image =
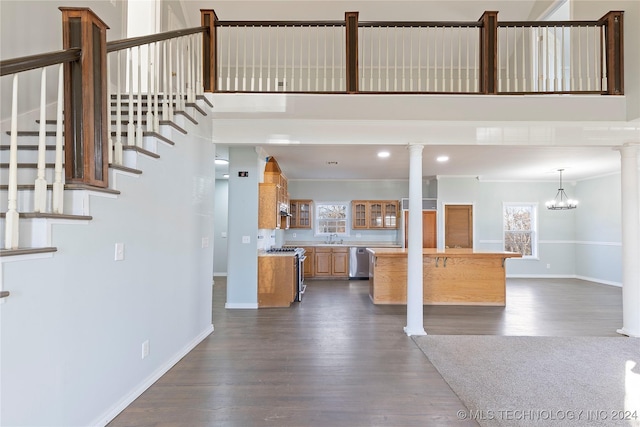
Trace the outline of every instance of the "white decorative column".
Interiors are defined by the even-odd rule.
[[[616,332],[633,337],[640,337],[640,265],[638,261],[640,257],[640,189],[638,167],[638,157],[640,145],[636,144],[626,144],[619,149],[621,157],[621,189],[622,211],[622,279],[623,314],[623,327]]]
[[[408,228],[412,232],[408,235],[407,252],[407,325],[404,330],[407,335],[426,335],[423,323],[423,266],[422,243],[422,157],[423,145],[412,145],[408,146],[410,151],[409,182],[409,201]]]

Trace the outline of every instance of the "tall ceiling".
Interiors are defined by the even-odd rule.
[[[426,108],[418,102],[407,102],[399,108],[389,105],[375,110],[364,108],[353,109],[352,105],[317,95],[310,95],[301,101],[280,93],[253,98],[252,102],[243,101],[230,107],[238,98],[231,95],[214,95],[214,136],[219,157],[228,158],[228,144],[255,145],[260,153],[275,157],[289,179],[408,179],[409,154],[406,146],[412,143],[423,144],[423,176],[474,176],[481,180],[554,181],[558,179],[558,169],[564,169],[564,179],[579,180],[619,172],[621,155],[612,148],[626,141],[640,141],[640,123],[614,123],[605,120],[601,126],[589,127],[587,122],[576,126],[574,122],[554,122],[553,113],[541,106],[531,119],[523,118],[503,107],[501,120],[488,111],[476,111],[468,118],[452,104],[447,106],[454,111],[444,113],[433,106]],[[185,1],[185,16],[198,16],[198,10],[214,7],[219,20],[343,20],[345,11],[360,11],[360,21],[418,21],[476,21],[486,9],[499,11],[500,20],[534,20],[548,10],[554,1],[517,0],[489,1],[472,0],[426,1],[373,1],[221,0],[214,3],[203,1]],[[348,113],[338,119],[329,102]],[[580,108],[575,108],[575,120],[585,116]],[[376,153],[389,151],[390,157],[381,160]],[[447,154],[449,161],[441,163],[434,158]],[[468,121],[460,122],[449,118],[456,114]],[[616,109],[603,107],[603,115]],[[537,124],[533,127],[523,120],[533,120]],[[227,171],[222,168],[217,171],[217,177]],[[362,98],[365,105],[372,98]]]

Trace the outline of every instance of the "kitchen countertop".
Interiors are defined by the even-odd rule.
[[[401,248],[401,245],[395,243],[389,242],[378,242],[370,241],[372,242],[354,241],[343,241],[343,243],[325,243],[321,241],[291,241],[289,242],[285,242],[282,246],[293,246],[302,247],[306,246],[323,247],[361,247],[392,248]]]
[[[466,248],[450,248],[441,250],[433,248],[423,248],[423,255],[428,255],[448,257],[496,257],[501,258],[522,257],[520,253],[501,251],[477,250]],[[408,250],[404,248],[368,248],[368,252],[369,252],[376,256],[399,257],[407,257]]]

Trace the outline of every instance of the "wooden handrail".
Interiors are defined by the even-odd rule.
[[[193,34],[206,32],[209,28],[205,26],[204,26],[187,29],[170,31],[152,35],[129,38],[115,41],[108,42],[106,43],[107,49],[107,53],[152,43]]]
[[[71,62],[79,60],[81,57],[81,51],[78,47],[54,52],[16,58],[0,61],[0,76],[4,76],[58,64]]]
[[[596,26],[600,25],[599,21],[502,21],[497,24],[498,27],[575,27]]]
[[[379,27],[383,28],[388,27],[447,27],[457,28],[476,27],[480,27],[483,25],[476,21],[467,22],[457,21],[381,21],[359,21],[358,26],[361,27]]]
[[[345,27],[345,21],[218,21],[216,26],[225,27],[258,27],[262,26],[287,27],[307,27],[311,26],[315,27],[320,26],[324,26]]]

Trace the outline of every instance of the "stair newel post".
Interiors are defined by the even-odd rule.
[[[624,59],[623,36],[623,11],[610,11],[599,20],[599,24],[604,27],[605,37],[605,48],[606,56],[603,60],[607,78],[607,86],[606,93],[610,95],[624,95]]]
[[[497,50],[498,44],[497,19],[498,11],[485,11],[479,20],[482,25],[480,29],[480,56],[479,61],[480,73],[479,92],[485,94],[496,94],[498,88],[497,81],[498,83]]]
[[[19,238],[19,215],[17,211],[17,122],[18,100],[18,74],[14,74],[13,79],[12,102],[11,119],[10,142],[9,174],[8,185],[8,208],[5,217],[5,249],[17,249]]]
[[[52,200],[52,207],[53,213],[62,214],[64,209],[63,196],[64,183],[63,182],[63,117],[64,95],[64,67],[61,63],[59,67],[58,84],[57,111],[56,112],[56,142],[55,155],[54,178]]]
[[[40,103],[38,155],[37,166],[37,176],[35,181],[34,198],[34,212],[46,212],[46,200],[47,182],[45,176],[46,162],[46,74],[46,67],[43,67],[41,71]]]
[[[358,22],[359,12],[345,12],[346,53],[346,89],[347,93],[358,93],[358,88]]]
[[[63,49],[80,48],[82,52],[81,59],[65,65],[65,154],[65,175],[67,183],[81,183],[103,188],[108,186],[108,134],[109,124],[107,116],[106,43],[106,31],[109,27],[88,8],[60,7],[63,20]]]

